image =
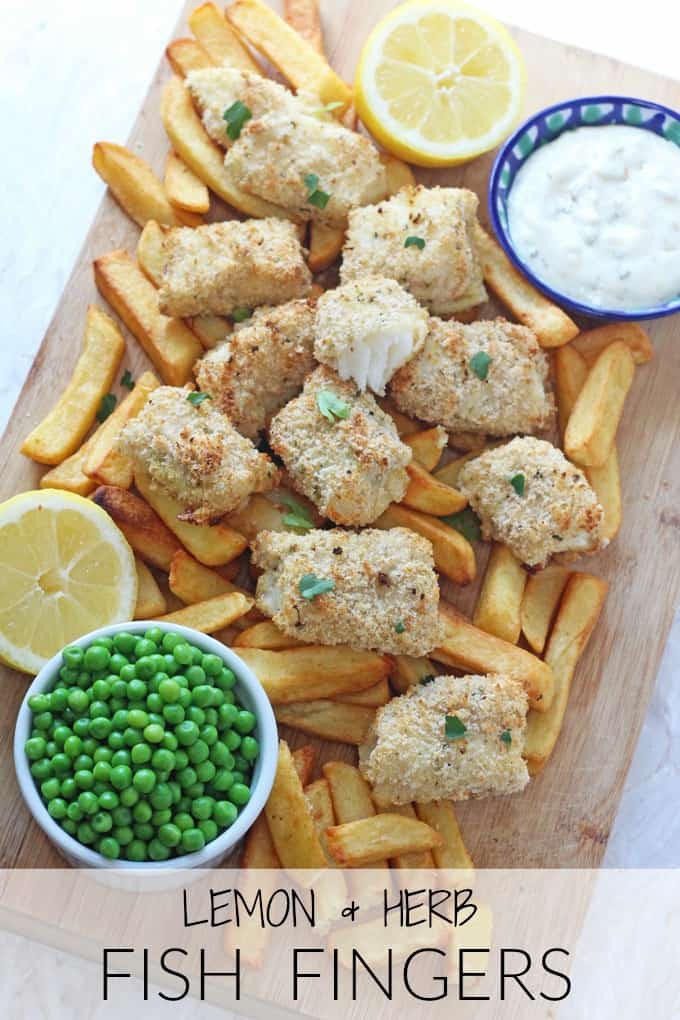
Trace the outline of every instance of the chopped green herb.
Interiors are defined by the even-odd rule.
[[[234,309],[231,314],[232,320],[237,323],[243,322],[253,316],[253,309],[246,307],[240,307]]]
[[[524,473],[517,473],[509,479],[509,482],[515,491],[519,496],[523,496],[525,491],[525,485],[526,481]]]
[[[310,600],[319,595],[335,589],[335,582],[331,579],[326,579],[318,578],[313,574],[306,574],[300,580],[298,586],[300,593],[303,598]]]
[[[349,417],[350,409],[349,405],[330,390],[322,390],[317,393],[316,399],[319,410],[324,417],[332,423],[341,419],[346,419]]]
[[[431,683],[435,680],[435,675],[429,674],[421,678],[419,682],[423,686],[427,685]]]
[[[252,118],[252,112],[242,101],[238,100],[229,107],[223,112],[223,118],[227,124],[227,135],[233,141],[237,140],[240,136],[242,129],[246,122]]]
[[[457,740],[463,738],[467,732],[467,728],[457,716],[446,715],[445,724],[445,735],[448,740]]]
[[[405,632],[406,628],[403,621],[399,620],[395,625],[394,629],[397,634],[401,634]]]
[[[469,506],[461,511],[442,517],[441,520],[461,533],[470,542],[481,540],[481,528],[480,521],[476,513]]]
[[[304,183],[308,190],[307,201],[312,205],[321,209],[325,208],[329,201],[331,195],[318,188],[319,180],[318,175],[311,173],[304,177]]]
[[[314,528],[314,523],[308,509],[297,501],[291,496],[286,495],[281,497],[281,501],[289,508],[290,512],[284,515],[281,522],[288,527],[304,530],[310,530]]]
[[[129,370],[126,370],[120,380],[120,384],[125,387],[130,391],[134,389],[135,383],[133,378]]]
[[[312,112],[316,114],[323,113],[329,113],[341,108],[346,104],[340,101],[334,101],[326,104],[316,109]]]
[[[508,746],[510,746],[512,742],[512,736],[510,730],[504,730],[500,735],[501,741]]]
[[[107,419],[113,411],[117,402],[117,397],[112,393],[107,393],[102,398],[98,409],[96,413],[97,420],[101,423]]]
[[[563,541],[563,537],[561,535],[557,534],[553,534],[551,537],[556,541]]]
[[[408,236],[404,243],[404,248],[416,247],[420,250],[424,249],[426,242],[422,237],[416,236]]]
[[[492,360],[490,356],[485,351],[479,351],[469,360],[469,367],[480,380],[484,381],[487,379],[489,366]]]
[[[187,394],[187,399],[193,406],[198,407],[206,400],[212,399],[210,395],[207,393],[199,391],[192,391]]]

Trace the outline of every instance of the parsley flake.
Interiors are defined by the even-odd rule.
[[[333,423],[338,420],[348,418],[350,413],[350,408],[347,403],[330,390],[322,390],[317,393],[316,398],[318,408],[321,413],[329,422]]]
[[[421,237],[412,235],[407,237],[404,243],[404,248],[416,247],[420,250],[423,250],[426,244],[426,240]]]
[[[335,589],[335,582],[331,579],[318,578],[313,574],[305,574],[299,581],[298,588],[303,598],[310,600],[319,595]]]
[[[401,634],[405,632],[406,628],[403,621],[399,620],[395,625],[394,629],[397,634]]]
[[[187,399],[193,406],[198,407],[206,400],[212,399],[210,395],[207,393],[199,391],[192,391],[187,394]]]
[[[517,473],[508,480],[515,491],[520,497],[524,495],[526,481],[524,473]]]
[[[444,516],[440,519],[463,535],[470,542],[481,540],[481,527],[479,518],[475,512],[469,506],[462,510],[453,514]]]
[[[246,307],[238,307],[233,310],[231,314],[232,320],[237,323],[240,323],[250,318],[253,314],[253,309]]]
[[[510,746],[512,742],[512,736],[510,730],[504,730],[500,735],[501,741],[508,746]]]
[[[454,716],[446,715],[445,722],[445,735],[448,740],[457,740],[463,738],[467,732],[467,728],[459,718],[458,716]]]
[[[479,351],[469,360],[469,367],[480,380],[483,381],[487,380],[489,366],[492,360],[490,356],[485,351]]]
[[[227,136],[233,141],[238,139],[246,122],[252,118],[252,112],[242,101],[238,100],[229,107],[223,112],[223,119],[227,124]]]
[[[314,529],[314,523],[307,508],[295,500],[292,496],[285,495],[281,497],[281,502],[288,507],[290,512],[285,514],[282,518],[282,523],[288,527],[304,530],[309,530]]]
[[[117,401],[117,397],[112,393],[107,393],[102,398],[98,409],[96,413],[96,417],[99,422],[102,423],[108,418],[115,408]]]
[[[131,391],[134,389],[135,383],[133,378],[129,370],[126,370],[120,380],[120,384],[126,388]]]
[[[436,676],[429,674],[422,677],[419,681],[420,685],[424,686],[434,682]]]
[[[327,113],[333,112],[338,109],[342,108],[345,104],[341,101],[332,101],[312,111],[314,114]]]
[[[308,190],[307,201],[310,204],[320,209],[325,209],[330,199],[331,195],[318,188],[319,180],[318,175],[311,173],[304,177],[304,183]]]

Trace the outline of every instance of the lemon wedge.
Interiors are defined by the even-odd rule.
[[[82,635],[99,627],[132,619],[136,605],[137,577],[133,553],[123,535],[105,511],[89,500],[63,491],[46,489],[21,493],[0,505],[0,657],[11,666],[28,673],[37,673],[48,660],[65,645]]]
[[[360,118],[379,143],[398,157],[421,166],[446,166],[464,162],[495,147],[509,134],[519,117],[524,93],[525,67],[521,52],[507,30],[494,19],[466,3],[455,0],[413,0],[396,8],[374,28],[363,47],[355,81],[355,102]]]

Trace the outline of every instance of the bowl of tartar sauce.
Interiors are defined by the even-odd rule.
[[[506,142],[495,160],[489,183],[489,210],[494,229],[509,258],[524,275],[559,304],[585,316],[619,320],[663,317],[680,310],[680,114],[655,103],[627,97],[601,96],[567,100],[543,110],[525,122]]]

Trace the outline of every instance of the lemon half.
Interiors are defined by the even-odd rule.
[[[103,626],[132,619],[136,605],[137,579],[134,556],[125,538],[106,512],[89,500],[63,491],[46,489],[22,493],[0,505],[0,655],[5,662],[22,671],[34,674],[62,647],[83,634]]]
[[[525,66],[521,52],[507,30],[493,18],[459,0],[413,0],[396,8],[374,28],[363,48],[355,80],[355,104],[366,127],[385,148],[402,159],[423,166],[446,166],[466,161],[495,147],[509,134],[520,116],[525,84]]]

